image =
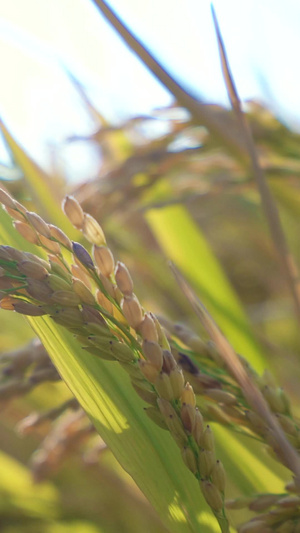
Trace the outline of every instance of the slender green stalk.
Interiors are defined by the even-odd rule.
[[[135,54],[140,58],[143,63],[166,88],[175,96],[176,100],[188,110],[195,121],[207,127],[211,133],[237,157],[245,162],[246,150],[244,144],[239,136],[235,135],[229,123],[225,121],[211,112],[206,105],[186,91],[171,75],[134,35],[129,29],[114,12],[104,0],[93,0],[96,5],[104,16]]]
[[[230,68],[225,48],[216,15],[212,6],[212,13],[216,31],[220,55],[223,74],[228,94],[232,107],[235,112],[240,128],[241,133],[245,141],[254,176],[256,179],[259,192],[261,197],[262,205],[274,244],[294,302],[296,317],[300,324],[300,280],[298,270],[295,261],[287,243],[280,219],[278,208],[273,198],[259,160],[249,125],[246,119]]]

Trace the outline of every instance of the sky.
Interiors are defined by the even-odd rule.
[[[2,72],[0,88],[0,116],[12,132],[34,158],[45,167],[50,166],[54,147],[71,135],[87,135],[93,129],[66,72],[66,68],[80,81],[99,110],[108,120],[121,121],[128,116],[150,112],[154,108],[167,105],[172,101],[171,96],[146,70],[101,16],[91,0],[6,0],[0,0],[0,57]],[[252,98],[261,99],[280,117],[294,127],[300,129],[300,85],[299,62],[300,38],[300,2],[296,0],[215,0],[214,4],[238,90],[243,101]],[[208,102],[229,105],[221,72],[209,0],[110,0],[109,3],[144,43],[185,87]],[[91,158],[86,146],[77,144],[75,154],[66,154],[88,165]],[[0,145],[0,161],[6,161],[5,151]],[[86,171],[92,174],[92,167]]]

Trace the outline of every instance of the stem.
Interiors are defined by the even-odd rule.
[[[296,264],[288,246],[282,226],[278,209],[271,193],[263,171],[260,165],[251,131],[242,108],[241,103],[230,68],[224,44],[216,16],[213,6],[212,7],[212,14],[216,31],[223,74],[228,94],[232,107],[235,112],[248,153],[254,176],[256,179],[258,188],[261,198],[262,205],[272,238],[279,257],[280,262],[292,296],[294,301],[295,311],[298,322],[300,323],[300,282]]]
[[[170,91],[178,102],[189,111],[196,122],[206,126],[213,135],[236,157],[240,160],[245,162],[247,153],[245,145],[242,139],[237,135],[234,132],[229,121],[228,117],[222,118],[211,112],[206,105],[186,91],[169,73],[140,41],[135,36],[108,5],[104,0],[93,0],[105,18],[114,28],[119,35],[139,58],[142,62],[162,84],[166,88]]]
[[[133,336],[128,330],[125,326],[124,326],[107,311],[101,306],[98,304],[96,304],[96,308],[108,319],[115,325],[116,325],[118,329],[122,331],[122,332],[130,341],[134,348],[140,352],[141,352],[141,347],[134,337]]]
[[[221,517],[218,513],[213,512],[218,522],[222,533],[229,533],[229,524],[227,518],[226,519],[224,508],[223,509]]]

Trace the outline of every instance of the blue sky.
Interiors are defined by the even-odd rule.
[[[8,126],[30,153],[46,166],[50,164],[50,146],[73,134],[87,134],[91,129],[91,124],[86,118],[77,96],[61,65],[65,65],[83,83],[100,110],[107,118],[117,120],[171,103],[170,96],[127,49],[111,28],[102,19],[91,0],[11,0],[0,4],[0,57],[2,68],[2,78],[0,88],[0,114]],[[300,3],[296,0],[243,0],[214,0],[215,7],[240,95],[243,99],[254,98],[264,99],[277,114],[299,128],[300,122],[300,86],[299,63],[300,37]],[[221,74],[209,0],[110,0],[110,4],[162,62],[186,87],[209,102],[227,104],[228,100]],[[90,156],[83,151],[82,158]],[[4,158],[3,149],[0,156]]]

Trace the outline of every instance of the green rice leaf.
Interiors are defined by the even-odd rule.
[[[132,388],[128,376],[117,363],[103,361],[84,352],[72,335],[55,324],[49,319],[42,318],[34,319],[30,318],[29,322],[44,344],[61,375],[92,421],[100,434],[124,469],[130,474],[157,511],[164,524],[173,533],[197,532],[210,533],[219,531],[218,526],[202,497],[196,480],[187,470],[183,463],[178,449],[168,433],[157,427],[147,417],[143,409],[144,405]]]
[[[250,325],[244,313],[241,305],[234,291],[222,270],[221,266],[211,250],[205,238],[191,216],[184,207],[177,205],[157,210],[153,209],[146,213],[146,218],[150,227],[167,258],[173,261],[191,283],[201,299],[236,350],[249,360],[258,371],[262,371],[265,366],[264,360],[257,343],[252,333]]]

